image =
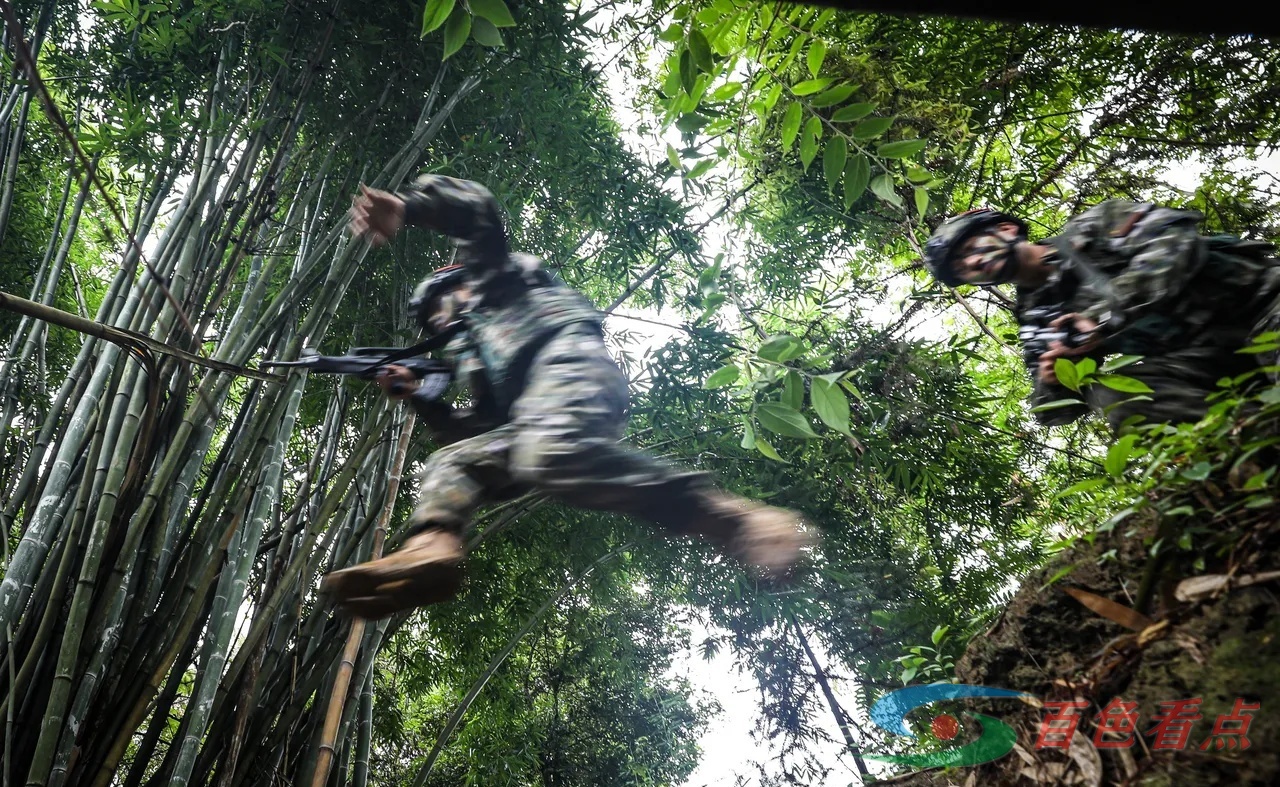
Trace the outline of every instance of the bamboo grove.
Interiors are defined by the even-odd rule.
[[[830,771],[811,751],[834,718],[855,779],[867,773],[856,749],[876,741],[862,713],[844,709],[828,675],[856,671],[845,700],[898,684],[905,648],[933,641],[939,668],[983,623],[1016,575],[1036,565],[1074,504],[1051,494],[1088,463],[1096,433],[1032,434],[1027,413],[982,389],[1020,390],[997,299],[962,301],[961,327],[941,343],[906,339],[910,321],[955,303],[912,277],[915,234],[943,208],[991,198],[1018,204],[1050,226],[1073,200],[1162,189],[1156,170],[1191,145],[1188,116],[1221,121],[1198,145],[1212,156],[1209,187],[1187,198],[1213,206],[1217,221],[1262,224],[1266,201],[1222,165],[1236,139],[1275,140],[1270,56],[1253,48],[1194,44],[1171,39],[868,16],[730,1],[597,7],[481,0],[421,4],[212,0],[12,3],[0,64],[0,290],[34,304],[26,315],[0,314],[0,521],[6,534],[0,598],[3,783],[33,787],[206,785],[681,784],[713,712],[670,667],[677,651],[730,649],[753,677],[788,779],[813,782]],[[459,602],[374,624],[338,618],[315,590],[321,574],[396,547],[414,494],[412,474],[434,446],[405,410],[350,381],[255,373],[257,361],[412,340],[407,293],[448,251],[423,232],[375,253],[344,233],[345,210],[359,183],[392,189],[424,169],[484,181],[504,203],[515,240],[609,311],[668,306],[688,316],[678,340],[622,364],[646,384],[634,403],[632,441],[712,472],[742,493],[802,508],[825,538],[813,572],[788,593],[771,593],[693,543],[660,541],[642,525],[526,497],[486,511],[471,537],[469,586]],[[683,144],[646,157],[626,146],[601,78],[600,51],[613,51],[654,121],[678,129]],[[1201,78],[1225,87],[1160,118],[1149,98]],[[888,280],[906,284],[899,314],[877,323],[860,303],[889,300]],[[89,335],[31,316],[51,307],[103,328]],[[728,261],[707,246],[713,223],[738,232]],[[680,624],[693,619],[718,632],[694,644]],[[43,79],[29,80],[18,43],[27,45]],[[1089,130],[1072,124],[1084,109],[1101,113]],[[611,339],[626,340],[629,322],[609,320]],[[1050,174],[1070,173],[1076,189],[1063,192]]]

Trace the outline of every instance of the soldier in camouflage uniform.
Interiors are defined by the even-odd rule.
[[[455,238],[457,264],[440,270],[420,285],[412,302],[426,333],[439,333],[459,319],[466,328],[443,351],[473,395],[470,409],[422,400],[412,392],[416,382],[403,367],[395,367],[378,381],[393,397],[409,399],[443,445],[430,456],[420,479],[421,493],[404,546],[388,557],[329,574],[322,585],[347,612],[374,619],[455,595],[462,578],[462,535],[479,505],[534,490],[583,508],[634,515],[654,521],[675,533],[702,536],[766,576],[784,576],[808,540],[800,518],[792,512],[753,503],[714,489],[702,473],[685,472],[618,444],[624,432],[629,395],[626,379],[603,344],[602,315],[583,296],[553,280],[531,256],[510,252],[496,201],[484,186],[443,176],[424,176],[397,194],[363,188],[352,209],[350,231],[380,246],[406,225],[424,226]]]
[[[1145,402],[1097,383],[1084,388],[1085,403],[1037,412],[1042,424],[1067,424],[1093,409],[1101,411],[1116,432],[1124,423],[1197,421],[1207,410],[1206,396],[1216,390],[1218,381],[1276,361],[1274,352],[1249,356],[1237,352],[1254,336],[1279,329],[1280,267],[1269,244],[1226,236],[1202,236],[1196,228],[1203,217],[1197,212],[1110,199],[1070,220],[1059,235],[1031,244],[1023,221],[986,208],[978,209],[948,219],[935,232],[926,246],[925,263],[937,279],[951,286],[1016,283],[1015,313],[1023,326],[1031,323],[1032,310],[1045,308],[1062,313],[1051,326],[1075,338],[1075,342],[1054,341],[1042,355],[1026,359],[1034,382],[1032,406],[1079,397],[1055,378],[1055,359],[1092,357],[1100,364],[1104,356],[1117,353],[1143,356],[1120,371],[1154,389]]]

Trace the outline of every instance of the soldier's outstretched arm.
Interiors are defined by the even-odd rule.
[[[488,189],[475,182],[439,175],[425,175],[416,179],[409,187],[398,192],[404,203],[405,224],[426,227],[450,236],[476,244],[480,253],[471,263],[483,263],[487,258],[497,262],[503,258],[507,250],[507,240],[498,203]]]

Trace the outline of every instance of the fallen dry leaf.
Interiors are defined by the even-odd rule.
[[[1085,606],[1099,615],[1134,631],[1140,632],[1155,624],[1153,620],[1132,609],[1105,598],[1078,588],[1064,587],[1063,590]]]
[[[1210,596],[1230,586],[1243,587],[1280,578],[1280,571],[1272,571],[1257,574],[1235,577],[1228,575],[1204,575],[1186,579],[1179,583],[1175,591],[1175,597],[1180,601],[1186,602],[1197,601]]]

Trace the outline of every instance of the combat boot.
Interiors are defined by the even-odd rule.
[[[455,596],[462,583],[464,554],[461,537],[451,531],[432,529],[417,534],[407,539],[401,548],[388,556],[325,575],[319,590],[332,596],[344,612],[369,619],[383,618],[404,610],[446,601]]]
[[[729,555],[746,564],[756,573],[772,579],[787,578],[804,548],[815,540],[805,529],[802,517],[791,510],[768,506],[717,490],[700,490],[696,492],[698,514],[687,526],[687,531],[701,536],[724,549]]]

